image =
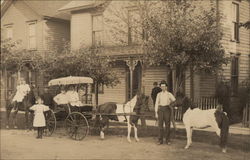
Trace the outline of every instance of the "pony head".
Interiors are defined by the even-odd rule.
[[[185,113],[189,108],[192,109],[197,108],[197,106],[193,103],[191,99],[187,97],[182,93],[181,92],[177,92],[176,95],[176,97],[175,106],[180,107],[182,107],[182,112]]]
[[[137,98],[136,101],[134,108],[134,111],[138,113],[141,111],[149,111],[149,104],[148,106],[149,97],[144,94],[140,93],[137,93],[136,98]]]

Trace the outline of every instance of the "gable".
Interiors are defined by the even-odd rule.
[[[41,16],[34,11],[22,1],[14,1],[9,7],[6,11],[4,15],[1,18],[1,25],[24,22],[28,21],[41,19]]]

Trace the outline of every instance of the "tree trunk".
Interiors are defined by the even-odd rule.
[[[98,83],[96,81],[95,86],[95,105],[93,109],[95,112],[98,105]]]

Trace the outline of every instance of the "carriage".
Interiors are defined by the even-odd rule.
[[[76,140],[81,140],[85,138],[88,134],[89,132],[89,120],[91,119],[93,106],[92,101],[91,86],[93,83],[93,79],[89,77],[76,77],[71,76],[67,77],[50,80],[47,85],[50,87],[63,87],[67,86],[72,85],[77,88],[77,91],[80,87],[85,90],[85,94],[84,94],[80,97],[82,104],[83,105],[75,107],[68,104],[67,105],[66,110],[65,108],[61,108],[56,105],[54,106],[50,106],[51,109],[47,112],[45,113],[46,123],[46,127],[44,130],[44,135],[49,136],[51,136],[56,129],[57,125],[57,123],[60,119],[65,121],[64,122],[64,126],[68,135],[73,139]]]

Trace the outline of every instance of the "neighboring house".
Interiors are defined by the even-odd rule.
[[[55,46],[60,46],[63,44],[63,40],[68,41],[70,40],[70,15],[68,14],[58,12],[57,10],[70,1],[45,1],[47,0],[39,1],[29,1],[9,0],[5,0],[1,5],[1,39],[9,38],[15,41],[17,40],[21,40],[20,47],[24,49],[34,50],[43,54],[42,50],[43,51]],[[2,71],[1,84],[1,107],[4,107],[6,102],[6,98],[11,94],[16,87],[17,77],[20,76],[25,78],[26,82],[30,84],[35,84],[41,91],[43,87],[43,79],[41,74],[34,72],[29,68],[23,67],[21,72],[13,74],[8,71]]]
[[[104,86],[100,87],[99,103],[103,103],[109,101],[114,101],[120,103],[124,103],[134,95],[137,90],[142,90],[145,94],[150,95],[153,82],[156,81],[160,82],[163,79],[167,80],[171,90],[173,89],[174,77],[171,72],[166,66],[152,67],[145,67],[140,57],[142,50],[138,42],[138,36],[133,31],[133,18],[133,12],[136,11],[135,8],[128,5],[129,1],[72,1],[58,10],[64,13],[71,13],[71,17],[70,21],[71,25],[71,45],[73,49],[76,49],[83,45],[88,46],[94,45],[103,47],[104,53],[116,58],[116,66],[113,68],[118,72],[121,83],[113,88],[109,88]],[[225,48],[226,54],[232,58],[231,64],[224,66],[224,70],[223,73],[226,79],[231,81],[232,87],[236,90],[239,83],[244,80],[250,77],[250,61],[249,57],[250,49],[250,30],[243,28],[238,28],[239,24],[249,20],[250,10],[250,2],[246,0],[214,0],[214,5],[216,5],[217,11],[223,14],[224,16],[221,22],[224,35],[222,42]],[[205,74],[193,74],[190,79],[186,80],[183,86],[185,94],[193,98],[197,98],[209,96],[213,96],[215,93],[216,85],[218,81],[218,77]],[[107,17],[111,17],[108,19],[115,19],[115,17],[110,10],[119,10],[121,7],[127,9],[128,25],[127,29],[124,23],[118,24],[118,27],[125,27],[125,31],[128,33],[124,40],[125,44],[119,45],[119,42],[111,36],[110,25],[112,25],[112,21],[106,21]],[[200,4],[207,3],[208,6],[210,1],[200,3]],[[193,73],[186,72],[186,76]],[[116,36],[120,36],[118,32]]]

